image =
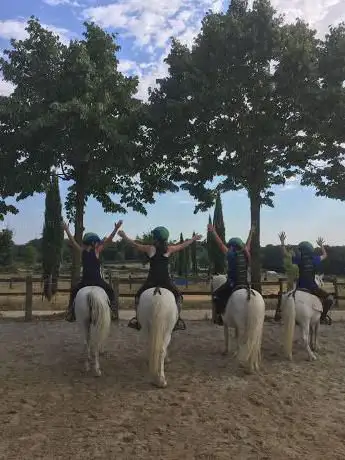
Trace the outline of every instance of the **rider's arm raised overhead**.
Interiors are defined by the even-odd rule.
[[[64,222],[63,225],[63,227],[70,241],[74,247],[75,248],[79,251],[82,252],[82,246],[77,243],[75,239],[71,233],[67,224],[67,223]]]
[[[168,253],[171,254],[178,252],[184,249],[190,245],[195,241],[197,241],[201,239],[202,237],[201,235],[197,234],[190,238],[192,239],[186,240],[182,243],[181,243],[174,245],[169,245],[168,248]]]
[[[324,242],[323,238],[318,238],[317,243],[320,248],[321,248],[322,253],[320,257],[320,261],[322,261],[327,258],[328,255],[324,247]]]
[[[118,232],[118,235],[122,238],[132,246],[138,250],[138,251],[143,252],[147,254],[150,254],[151,251],[153,246],[151,245],[146,245],[139,243],[132,239],[127,236],[124,231],[122,231],[122,230]]]
[[[112,241],[122,224],[123,223],[121,219],[119,222],[115,223],[114,229],[111,234],[103,239],[101,244],[98,247],[98,252],[101,252],[108,243],[112,242]]]
[[[252,225],[250,230],[248,236],[244,250],[247,256],[247,257],[249,261],[251,257],[250,252],[251,248],[251,244],[252,236],[255,230],[255,226],[253,225]]]
[[[212,233],[218,246],[223,253],[226,254],[230,251],[229,250],[217,233],[213,225],[209,224],[208,227],[208,231]]]

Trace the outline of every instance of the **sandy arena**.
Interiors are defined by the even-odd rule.
[[[281,325],[265,322],[262,369],[259,375],[245,376],[235,365],[233,359],[220,355],[223,344],[223,330],[206,321],[187,321],[188,331],[176,332],[170,348],[171,363],[166,366],[168,389],[157,390],[149,384],[147,370],[138,333],[126,327],[126,323],[114,324],[101,364],[103,375],[100,379],[83,372],[82,342],[76,325],[60,321],[42,321],[27,323],[4,320],[0,323],[0,385],[1,399],[0,422],[0,458],[8,460],[127,459],[183,460],[202,459],[273,459],[345,459],[345,357],[344,322],[321,327],[321,349],[318,362],[305,362],[306,354],[299,344],[295,346],[294,363],[283,360],[280,344]]]

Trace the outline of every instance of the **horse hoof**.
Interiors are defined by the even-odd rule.
[[[102,373],[100,369],[96,369],[95,372],[96,376],[99,377],[103,374]]]
[[[159,379],[158,381],[153,382],[153,385],[159,388],[166,388],[167,386],[167,382],[164,378],[164,381],[163,379]]]
[[[223,350],[221,354],[224,356],[227,356],[228,354],[228,350]]]
[[[317,360],[317,356],[315,354],[311,354],[309,357],[310,361],[314,361]]]

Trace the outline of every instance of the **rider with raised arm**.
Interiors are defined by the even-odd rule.
[[[195,235],[190,239],[179,244],[173,245],[168,245],[169,231],[164,227],[157,227],[152,232],[153,240],[153,244],[141,244],[129,238],[124,231],[119,231],[119,235],[127,242],[139,251],[145,253],[149,258],[150,263],[148,277],[136,294],[135,299],[135,307],[136,315],[140,296],[146,289],[157,287],[165,288],[171,291],[175,297],[179,315],[177,322],[175,326],[174,330],[185,330],[185,325],[180,315],[183,297],[172,281],[169,271],[169,256],[184,249],[192,243],[201,239],[201,235]],[[137,315],[129,321],[128,327],[140,330],[141,327],[137,319]]]
[[[227,275],[227,281],[216,290],[213,294],[213,299],[216,309],[216,315],[215,324],[221,325],[223,324],[222,315],[224,313],[228,299],[234,290],[239,287],[249,287],[248,280],[248,269],[250,262],[250,252],[251,240],[254,230],[254,226],[251,227],[246,244],[238,237],[231,238],[226,245],[223,242],[217,233],[213,225],[209,224],[208,227],[208,231],[212,233],[219,248],[227,257],[228,270]]]
[[[72,289],[66,316],[66,320],[71,322],[75,321],[74,302],[76,296],[78,292],[82,287],[91,286],[99,286],[105,290],[109,298],[112,313],[114,316],[116,305],[114,305],[115,299],[115,295],[111,286],[102,279],[100,270],[101,266],[99,257],[105,246],[112,241],[118,230],[122,226],[122,221],[118,221],[115,225],[113,232],[102,240],[100,238],[96,233],[87,233],[83,236],[82,245],[78,244],[71,233],[66,223],[63,224],[64,229],[73,246],[81,253],[82,265],[82,277],[80,283]]]
[[[292,263],[298,266],[299,270],[299,275],[296,288],[305,289],[309,291],[312,294],[320,298],[323,306],[323,311],[321,315],[320,322],[327,323],[327,315],[333,303],[329,293],[320,288],[315,281],[316,269],[323,260],[327,258],[327,253],[324,247],[324,241],[321,237],[317,239],[317,244],[321,249],[322,253],[321,256],[315,254],[314,249],[312,244],[306,241],[302,242],[298,244],[299,254],[293,254],[292,259]],[[290,255],[285,245],[286,237],[285,232],[280,232],[279,237],[283,253],[285,255]]]

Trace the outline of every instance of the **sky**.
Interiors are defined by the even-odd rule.
[[[221,0],[151,0],[146,2],[135,0],[1,0],[0,19],[0,51],[10,47],[9,39],[24,39],[26,22],[31,15],[38,17],[42,24],[59,35],[61,40],[66,43],[71,39],[80,37],[83,30],[83,21],[91,20],[111,32],[118,32],[121,49],[119,54],[120,70],[128,75],[135,74],[140,78],[138,97],[147,98],[147,87],[155,85],[156,79],[165,75],[167,70],[163,60],[169,50],[171,35],[190,45],[200,29],[201,19],[208,10],[219,11],[226,9],[228,3]],[[344,245],[343,230],[345,223],[345,203],[315,196],[315,190],[300,186],[297,178],[293,178],[283,186],[275,187],[274,208],[263,207],[261,215],[261,241],[263,245],[280,243],[276,234],[282,230],[286,231],[288,243],[295,244],[302,240],[315,241],[318,236],[323,236],[329,245]],[[115,221],[123,219],[125,232],[133,237],[162,224],[169,229],[172,239],[178,239],[181,231],[186,239],[195,231],[205,236],[209,212],[193,214],[195,203],[188,193],[182,191],[157,196],[156,204],[147,206],[147,217],[130,211],[124,215],[105,214],[100,205],[93,198],[88,201],[85,214],[85,231],[94,231],[103,236],[111,232]],[[272,3],[279,13],[285,13],[287,21],[293,21],[298,17],[302,18],[318,31],[320,37],[326,33],[329,25],[335,25],[345,20],[345,10],[342,0],[273,0]],[[15,243],[20,244],[41,236],[44,212],[44,196],[36,195],[17,204],[19,212],[16,216],[8,215],[1,226],[13,229]],[[250,208],[246,191],[239,191],[222,194],[223,210],[227,238],[238,235],[245,240],[250,226]],[[12,85],[3,80],[0,74],[0,94],[9,95],[12,90]],[[67,185],[63,182],[60,188],[62,200],[66,197]]]

